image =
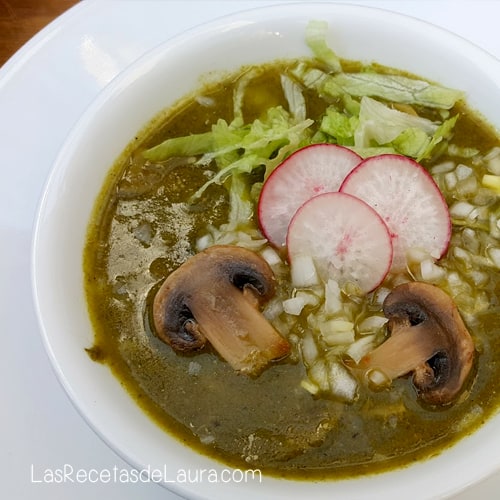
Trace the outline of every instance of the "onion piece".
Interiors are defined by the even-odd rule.
[[[388,320],[385,316],[372,315],[374,316],[368,316],[357,325],[357,331],[361,334],[374,333],[384,326]]]
[[[294,287],[308,287],[320,284],[320,281],[312,256],[304,254],[296,254],[291,265],[291,280]]]
[[[345,366],[338,362],[330,362],[328,369],[328,378],[332,394],[347,402],[352,402],[356,397],[358,385],[356,380],[346,368]]]
[[[499,269],[500,269],[500,248],[492,247],[488,249],[488,255],[491,260],[495,266]]]
[[[475,207],[471,203],[464,201],[459,201],[455,203],[450,207],[450,216],[455,217],[462,219],[467,219],[474,209]]]
[[[371,334],[362,337],[350,345],[346,351],[346,354],[357,364],[367,354],[374,349],[375,345],[375,335]]]

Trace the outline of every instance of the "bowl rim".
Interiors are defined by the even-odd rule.
[[[323,8],[348,11],[352,13],[369,12],[376,16],[382,15],[412,26],[425,26],[433,36],[453,38],[464,52],[478,58],[480,65],[490,69],[492,75],[500,75],[500,63],[495,57],[463,38],[445,29],[416,18],[377,7],[344,3],[318,2],[292,2],[294,3],[265,6],[259,6],[220,17],[194,27],[161,43],[141,56],[124,70],[99,93],[72,128],[62,146],[44,186],[36,213],[31,250],[31,269],[33,300],[44,346],[59,381],[73,405],[96,434],[127,463],[139,470],[144,467],[144,462],[133,451],[114,441],[107,431],[101,428],[93,412],[84,404],[76,390],[73,382],[69,380],[53,348],[50,332],[46,329],[40,291],[40,270],[43,264],[39,259],[39,247],[43,232],[44,216],[51,202],[50,194],[66,164],[66,159],[73,153],[80,136],[99,113],[102,106],[113,96],[125,88],[151,66],[151,64],[160,59],[174,47],[194,38],[216,35],[223,27],[230,28],[243,17],[251,18],[256,23],[262,14],[266,19],[276,15],[288,17],[301,13],[303,8],[312,9]],[[487,469],[477,470],[470,476],[462,477],[453,489],[441,488],[438,493],[448,495],[460,491],[471,484],[476,483],[500,469],[500,464],[490,463]],[[180,495],[189,495],[193,498],[206,498],[205,493],[197,488],[187,488],[174,484],[167,484],[168,488]],[[366,476],[374,484],[392,472]],[[493,417],[476,432],[490,428]],[[347,483],[343,480],[336,480],[332,483]],[[460,440],[470,441],[469,437]],[[287,13],[283,14],[283,9],[287,9]],[[419,463],[411,468],[419,467]],[[405,468],[397,471],[409,470]]]

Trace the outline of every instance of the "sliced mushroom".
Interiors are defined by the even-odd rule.
[[[234,369],[247,374],[256,375],[271,361],[283,358],[289,353],[290,345],[272,326],[259,311],[259,307],[275,294],[275,277],[267,262],[257,254],[241,247],[218,245],[209,248],[195,255],[169,275],[155,296],[153,307],[153,318],[157,336],[178,351],[191,351],[201,349],[208,340],[214,348]]]
[[[420,282],[411,282],[396,287],[386,298],[383,306],[384,312],[388,319],[388,330],[391,335],[386,341],[362,359],[359,364],[363,369],[381,371],[390,381],[413,371],[413,382],[421,399],[426,403],[432,405],[445,405],[454,401],[464,385],[473,364],[475,348],[471,337],[452,299],[442,290],[436,286]]]

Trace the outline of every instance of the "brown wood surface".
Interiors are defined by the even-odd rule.
[[[76,4],[78,0],[0,0],[0,67],[26,42],[39,31],[54,19],[72,6]]]

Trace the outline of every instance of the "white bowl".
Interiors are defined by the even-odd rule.
[[[310,19],[327,20],[330,25],[330,43],[342,57],[396,67],[465,91],[469,103],[494,124],[500,125],[500,62],[461,38],[421,21],[378,9],[327,3],[294,4],[256,9],[220,19],[192,30],[165,43],[143,57],[109,85],[90,107],[73,130],[59,155],[41,200],[34,238],[33,253],[34,295],[45,344],[60,381],[82,415],[102,438],[127,461],[144,474],[157,468],[161,472],[162,484],[188,498],[234,499],[273,498],[370,498],[397,499],[418,491],[419,499],[452,495],[499,469],[500,416],[491,419],[474,434],[432,459],[392,472],[349,480],[329,482],[297,482],[264,477],[260,480],[219,482],[201,481],[173,482],[180,471],[213,469],[221,473],[225,466],[195,452],[164,432],[143,413],[106,366],[92,362],[84,349],[92,344],[93,333],[87,312],[83,286],[82,254],[86,229],[95,200],[110,167],[136,133],[162,109],[197,87],[200,75],[215,70],[234,70],[242,65],[310,54],[303,39],[306,25]]]

